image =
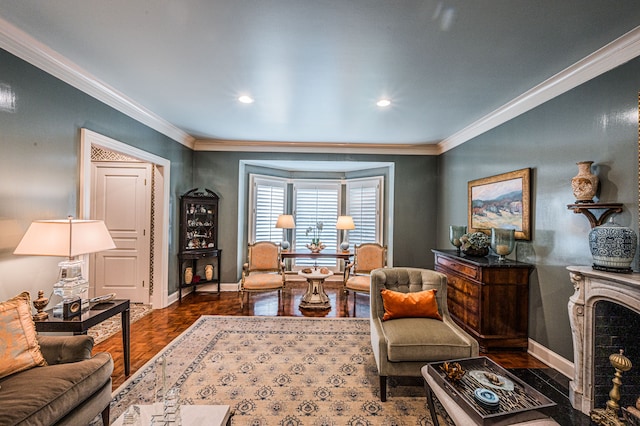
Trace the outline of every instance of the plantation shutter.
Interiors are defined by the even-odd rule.
[[[357,244],[368,243],[377,243],[382,244],[382,237],[381,226],[382,220],[381,216],[382,180],[381,176],[371,179],[365,179],[347,182],[347,205],[346,214],[354,218],[355,229],[348,231],[348,237],[351,247]]]
[[[310,227],[317,227],[318,223],[322,222],[323,228],[318,234],[321,242],[326,246],[326,250],[336,251],[338,244],[336,224],[339,211],[340,189],[340,183],[308,183],[294,182],[294,205],[296,225],[294,243],[294,250],[302,252],[310,250],[305,245],[310,244],[314,234],[313,230],[307,231]],[[305,259],[296,259],[296,265],[319,265],[334,266],[338,263],[336,259]]]
[[[283,230],[275,227],[278,216],[285,213],[286,193],[286,182],[282,180],[260,178],[254,177],[252,186],[253,192],[253,217],[248,223],[253,224],[253,231],[251,237],[252,242],[265,241],[270,241],[276,243],[280,243],[283,239]]]

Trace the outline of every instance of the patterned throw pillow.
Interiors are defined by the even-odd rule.
[[[15,297],[0,303],[0,378],[37,366],[45,366],[46,362],[41,353],[36,337],[35,325],[31,313],[29,292],[24,292]]]
[[[381,292],[383,301],[383,305],[385,312],[383,316],[383,321],[399,318],[407,318],[412,317],[442,319],[438,312],[438,307],[436,297],[437,289],[428,290],[417,292],[404,293],[383,289]]]

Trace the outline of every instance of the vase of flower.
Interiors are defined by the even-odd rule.
[[[306,231],[305,235],[308,236],[311,234],[311,243],[307,244],[306,243],[306,247],[314,253],[320,252],[325,246],[320,239],[320,235],[323,229],[323,222],[319,221],[314,225],[309,226]]]
[[[465,234],[460,237],[461,245],[461,250],[466,256],[480,257],[488,256],[489,252],[490,239],[488,235],[482,232],[473,232]]]

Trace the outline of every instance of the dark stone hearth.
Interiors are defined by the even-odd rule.
[[[620,389],[621,396],[620,405],[624,407],[634,405],[636,400],[640,395],[640,315],[633,311],[619,304],[607,301],[600,301],[595,304],[595,319],[594,361],[595,375],[594,379],[595,399],[595,408],[604,408],[610,392],[615,372],[608,359],[611,354],[618,353],[620,349],[624,349],[624,355],[630,360],[633,365],[631,370],[622,374],[622,385]]]

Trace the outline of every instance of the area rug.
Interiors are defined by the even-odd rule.
[[[87,334],[94,338],[94,344],[100,343],[121,330],[121,314],[119,314],[107,319],[94,327],[89,328]],[[152,306],[148,304],[134,303],[130,303],[130,325],[146,315],[152,312]]]
[[[370,341],[368,319],[343,318],[201,316],[193,325],[159,353],[114,392],[111,407],[111,418],[116,420],[131,404],[151,404],[156,387],[156,373],[163,357],[166,361],[165,389],[179,387],[181,404],[229,405],[234,412],[231,425],[294,425],[432,425],[421,380],[408,384],[389,379],[387,402],[380,402],[378,376]],[[441,424],[449,423],[443,418]]]

